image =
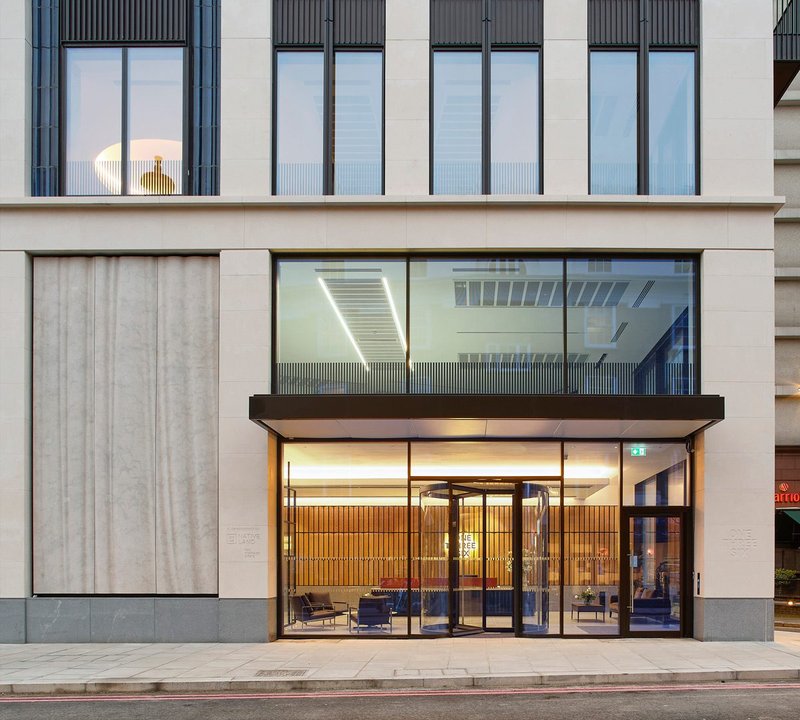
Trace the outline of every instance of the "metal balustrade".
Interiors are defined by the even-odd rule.
[[[551,394],[663,395],[686,395],[696,393],[693,363],[572,363],[567,364],[567,387],[565,391],[564,363],[536,363],[490,362],[483,363],[439,362],[414,363],[408,373],[404,362],[371,363],[368,371],[362,363],[322,363],[277,363],[276,368],[276,393],[308,395],[327,394],[404,394],[408,391],[413,394],[507,394],[528,395]]]

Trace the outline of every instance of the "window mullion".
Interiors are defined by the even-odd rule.
[[[332,195],[334,190],[333,175],[334,149],[334,44],[334,17],[333,0],[326,0],[324,26],[324,45],[323,49],[324,77],[324,88],[323,111],[324,115],[323,140],[323,194]]]
[[[121,83],[122,88],[121,97],[122,108],[121,117],[121,137],[120,160],[120,195],[128,195],[128,180],[129,146],[129,77],[128,48],[124,47],[121,49],[122,55],[121,70],[122,74]]]
[[[648,73],[649,63],[649,0],[640,0],[639,66],[638,71],[639,82],[638,89],[639,96],[638,107],[639,142],[639,193],[643,195],[649,194],[649,95],[648,91],[649,83]]]
[[[482,183],[482,194],[487,195],[491,193],[491,22],[492,0],[484,0],[483,17],[482,50]]]

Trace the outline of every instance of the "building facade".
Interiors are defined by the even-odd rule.
[[[777,7],[749,0],[293,0],[47,1],[6,0],[0,34],[0,642],[257,641],[300,636],[446,636],[498,631],[521,636],[691,636],[705,640],[772,639],[775,441],[774,245],[773,68]]]

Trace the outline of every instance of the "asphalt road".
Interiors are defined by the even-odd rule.
[[[481,693],[474,691],[300,693],[251,697],[151,696],[116,699],[108,697],[66,699],[0,698],[0,720],[213,720],[487,720],[572,720],[581,719],[712,720],[796,720],[800,715],[800,683],[790,685],[762,684],[715,686],[704,689],[677,688],[622,691],[596,688],[559,689]]]

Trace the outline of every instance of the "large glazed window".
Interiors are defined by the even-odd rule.
[[[433,135],[433,194],[481,194],[482,117],[481,54],[477,52],[438,52],[434,54]]]
[[[324,394],[337,393],[402,393],[406,391],[406,266],[404,261],[383,259],[363,260],[284,260],[278,264],[277,351],[277,386],[280,393]]]
[[[591,135],[590,140],[591,162],[591,193],[596,194],[637,194],[637,54],[633,52],[592,52],[590,57],[591,99]]]
[[[494,51],[491,55],[491,194],[535,194],[540,192],[539,183],[539,52],[508,52]]]
[[[412,393],[509,393],[532,394],[560,393],[563,387],[562,282],[563,263],[559,260],[487,259],[474,258],[455,260],[422,259],[410,261],[410,371]]]
[[[66,52],[67,73],[65,194],[72,195],[181,194],[184,186],[183,158],[184,148],[183,48],[69,48]]]
[[[280,259],[276,264],[277,290],[275,392],[285,394],[562,394],[684,395],[697,393],[696,292],[696,263],[692,258],[610,257],[539,258],[529,257],[457,257]]]
[[[322,195],[323,175],[323,52],[280,52],[277,57],[276,178],[276,195]]]
[[[567,261],[567,342],[570,355],[577,355],[581,361],[569,365],[569,393],[658,395],[669,394],[690,394],[694,392],[695,357],[694,332],[694,264],[690,261],[678,261],[670,259],[576,259]]]
[[[649,154],[650,194],[683,195],[695,194],[695,141],[695,52],[652,52],[650,56],[649,79]]]

